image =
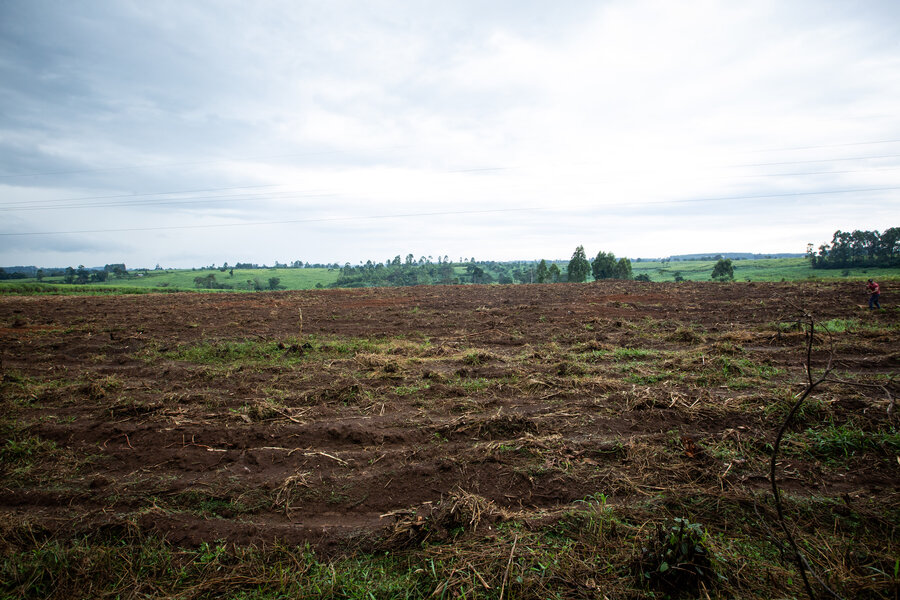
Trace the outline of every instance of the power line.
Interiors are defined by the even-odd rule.
[[[854,169],[830,171],[797,172],[777,173],[754,174],[744,175],[732,175],[719,177],[720,179],[739,178],[759,178],[770,177],[793,176],[820,175],[828,175],[875,172],[898,170],[900,166],[891,166],[889,167],[875,167],[864,169]]]
[[[239,201],[261,199],[289,199],[311,197],[338,196],[342,194],[336,193],[317,193],[289,190],[277,192],[248,193],[228,195],[209,195],[164,199],[148,199],[159,196],[173,196],[206,192],[265,189],[269,188],[282,187],[281,183],[260,185],[235,186],[186,190],[93,196],[7,202],[0,202],[0,212],[46,210],[56,210],[165,205],[196,204],[220,201]],[[717,177],[717,179],[730,178],[752,179],[757,178],[821,175],[833,175],[898,170],[900,166],[874,167],[864,169],[848,169],[842,170],[752,174]],[[68,202],[78,202],[90,200],[118,200],[132,198],[136,200],[119,202],[99,202],[79,204],[62,204]],[[504,169],[487,168],[446,171],[448,173],[495,171]]]
[[[51,210],[61,210],[91,208],[139,207],[146,206],[181,205],[201,204],[215,202],[249,201],[256,200],[286,200],[302,198],[341,196],[341,194],[331,193],[316,193],[282,192],[278,194],[245,194],[218,196],[203,196],[191,198],[137,201],[129,202],[95,203],[78,205],[74,204],[68,205],[27,207],[0,207],[0,212],[13,212]]]
[[[267,225],[346,221],[417,217],[424,216],[437,216],[517,212],[539,210],[544,209],[537,207],[530,208],[500,209],[414,213],[409,213],[382,215],[342,217],[270,221],[243,223],[231,223],[207,225],[166,226],[154,227],[64,231],[44,232],[26,232],[0,233],[1,236],[51,235],[101,233],[149,231],[199,229],[207,229],[229,227],[241,227]]]
[[[318,156],[334,154],[349,154],[350,152],[342,150],[323,151],[262,156],[238,157],[192,161],[187,161],[111,167],[38,172],[15,174],[0,174],[0,179],[68,174],[77,174],[151,168],[179,166],[187,166],[244,161],[312,156]],[[356,152],[375,152],[403,148],[407,146],[394,146],[365,150],[360,150]]]
[[[22,204],[47,203],[92,200],[99,200],[129,198],[137,198],[153,196],[199,193],[206,192],[227,191],[243,189],[253,189],[279,187],[281,184],[263,184],[265,185],[241,186],[235,186],[229,187],[171,191],[163,192],[157,192],[122,194],[99,196],[89,196],[25,201],[5,202],[0,203],[0,207],[5,206]]]
[[[888,154],[886,155],[860,156],[856,157],[834,158],[806,160],[784,161],[760,163],[751,163],[731,165],[726,165],[720,168],[744,167],[767,166],[795,164],[821,163],[826,162],[834,162],[860,160],[880,159],[887,158],[895,158],[900,157],[900,154]]]
[[[900,186],[890,186],[889,187],[865,188],[819,191],[791,192],[767,194],[738,196],[718,197],[656,201],[646,202],[641,204],[660,204],[679,203],[704,202],[757,199],[801,196],[822,195],[853,193],[863,193],[870,192],[900,190]]]
[[[269,221],[242,223],[230,223],[207,225],[191,225],[85,230],[38,232],[10,232],[0,233],[4,237],[36,235],[61,235],[176,230],[224,228],[324,222],[332,222],[432,216],[441,216],[536,211],[547,210],[547,207],[527,207],[529,208],[476,210],[470,211],[449,211],[342,217]],[[848,189],[840,190],[813,191],[735,196],[637,202],[636,205],[650,205],[759,199],[766,198],[792,197],[885,191],[900,190],[900,186],[890,186],[886,187]]]
[[[224,158],[192,161],[183,161],[121,166],[22,173],[14,173],[0,174],[0,179],[6,179],[55,175],[76,174],[158,168],[201,165],[231,162],[332,155],[348,155],[354,152],[378,152],[386,150],[406,149],[416,147],[408,145],[398,145],[379,148],[354,150],[333,150],[297,153],[269,155]],[[750,150],[739,152],[745,154],[847,147],[896,143],[900,143],[900,139],[866,141],[858,142]],[[821,161],[791,161],[780,163],[765,163],[734,166],[753,166],[800,163],[805,162],[826,162],[830,160],[853,160],[873,158],[883,158],[896,157],[900,155],[881,155],[881,156],[828,159]],[[460,169],[446,172],[471,172],[515,169],[519,167],[488,167],[484,168]]]
[[[896,143],[900,143],[900,139],[893,139],[889,140],[885,140],[860,142],[854,142],[834,144],[830,144],[807,146],[777,148],[763,149],[747,151],[747,153],[777,152],[784,151],[790,151],[832,148],[871,145]]]

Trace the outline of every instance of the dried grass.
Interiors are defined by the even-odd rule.
[[[397,519],[389,532],[381,541],[379,546],[384,549],[394,549],[411,547],[427,542],[443,541],[459,536],[465,531],[475,532],[482,523],[495,523],[509,520],[517,514],[497,506],[494,502],[479,495],[458,488],[437,503],[427,502],[414,508],[395,511],[382,515],[382,519],[392,517]]]

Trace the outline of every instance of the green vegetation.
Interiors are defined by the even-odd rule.
[[[734,281],[734,271],[731,259],[720,259],[715,264],[712,271],[711,279],[718,281]]]
[[[632,279],[633,272],[630,259],[622,258],[617,261],[614,253],[608,253],[601,251],[591,263],[591,272],[595,280],[608,279]]]
[[[863,267],[846,269],[846,273],[842,271],[825,271],[813,269],[806,258],[776,258],[774,259],[758,259],[732,260],[735,281],[793,281],[817,278],[851,279],[862,280],[869,278],[883,279],[890,278],[900,278],[900,267],[889,268]],[[708,281],[717,260],[665,260],[632,262],[635,276],[645,274],[653,281]]]
[[[238,291],[256,291],[274,289],[311,289],[328,286],[337,280],[339,273],[338,269],[322,268],[264,268],[243,269],[233,268],[225,271],[210,268],[206,269],[163,270],[140,270],[118,277],[112,275],[101,282],[87,280],[79,285],[77,280],[67,283],[65,276],[43,276],[40,282],[35,278],[21,279],[14,281],[0,282],[0,293],[33,294],[41,293],[60,294],[86,293],[91,294],[104,294],[190,291],[216,289],[228,289]]]
[[[145,353],[145,357],[151,360],[159,356],[197,364],[218,365],[244,365],[254,367],[269,365],[290,365],[314,358],[348,355],[378,351],[392,341],[388,340],[375,341],[365,338],[322,338],[315,336],[306,336],[302,341],[296,338],[290,337],[278,341],[257,339],[251,340],[232,340],[204,341],[194,344],[181,345],[174,349],[162,351],[151,349]]]
[[[591,269],[591,266],[586,257],[584,247],[579,244],[567,266],[568,281],[573,282],[584,282]]]
[[[805,440],[807,451],[814,456],[831,460],[839,460],[871,453],[879,454],[889,457],[893,457],[900,454],[900,432],[893,428],[871,431],[865,431],[851,421],[837,425],[833,421],[824,427],[820,427],[807,429],[799,439]]]
[[[830,244],[820,244],[818,254],[813,253],[812,243],[808,246],[807,257],[812,267],[819,269],[847,269],[853,267],[900,267],[900,227],[891,227],[884,232],[855,230],[851,232],[836,231]]]
[[[286,268],[158,270],[139,271],[120,276],[112,274],[102,281],[88,279],[79,285],[77,280],[67,283],[64,275],[9,279],[0,282],[0,294],[29,295],[58,295],[81,294],[98,295],[196,291],[242,291],[297,290],[333,287],[364,287],[445,284],[492,284],[554,283],[562,281],[586,281],[591,274],[597,279],[615,278],[657,282],[672,281],[708,281],[720,260],[671,260],[633,262],[624,258],[616,260],[614,254],[601,252],[593,262],[577,262],[575,280],[566,270],[567,263],[541,261],[436,263],[422,262],[395,264],[399,257],[385,264],[369,263],[355,267],[349,265],[339,268]],[[813,268],[807,258],[775,258],[771,259],[730,259],[733,278],[738,281],[792,281],[810,279],[900,279],[900,267],[851,266],[838,271]],[[714,279],[729,280],[727,268],[720,267],[725,275]]]

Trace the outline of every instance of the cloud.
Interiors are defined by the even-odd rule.
[[[68,234],[68,246],[45,236],[0,240],[0,263],[33,262],[69,247],[73,263],[106,263],[105,253],[125,254],[126,263],[184,265],[230,260],[281,261],[294,256],[315,262],[352,261],[409,252],[502,258],[567,257],[578,242],[633,256],[738,250],[793,251],[838,229],[890,227],[898,206],[896,191],[807,194],[900,186],[900,120],[894,107],[900,103],[900,9],[889,1],[850,7],[838,2],[673,3],[656,0],[569,3],[552,9],[539,2],[449,3],[412,7],[392,3],[222,2],[108,2],[66,6],[37,1],[0,4],[0,180],[6,232],[147,229],[129,233]],[[389,217],[423,212],[449,213],[430,217]],[[267,188],[214,192],[223,188],[263,185]],[[82,197],[98,198],[77,203],[50,200]],[[471,210],[507,211],[475,216]]]

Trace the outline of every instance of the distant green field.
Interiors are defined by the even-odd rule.
[[[197,287],[194,279],[214,275],[216,284],[224,284],[233,287],[220,291],[251,291],[257,288],[268,289],[270,278],[279,278],[278,289],[299,290],[326,287],[338,280],[338,269],[314,268],[299,269],[285,268],[267,268],[263,269],[234,269],[233,274],[216,269],[141,271],[132,272],[128,278],[89,283],[84,285],[64,285],[61,277],[45,277],[40,284],[34,279],[23,279],[0,282],[0,293],[15,294],[113,294],[211,290]],[[805,258],[784,258],[778,259],[733,260],[735,281],[790,281],[814,279],[885,279],[900,278],[900,268],[862,268],[845,270],[835,269],[812,269]],[[702,261],[675,261],[671,262],[649,261],[632,263],[634,276],[645,274],[654,282],[673,281],[678,272],[685,281],[709,281],[715,261]],[[463,265],[454,265],[454,271],[464,283],[470,280]],[[488,272],[496,278],[499,273],[487,267]],[[567,263],[557,263],[563,272]]]
[[[249,291],[253,289],[253,281],[258,280],[263,287],[268,288],[269,279],[275,277],[279,278],[279,289],[314,289],[318,283],[325,287],[335,281],[339,275],[339,271],[322,268],[294,269],[285,268],[268,268],[264,269],[234,269],[231,276],[228,271],[222,272],[217,269],[141,271],[132,273],[127,279],[116,279],[112,277],[105,282],[96,282],[75,286],[63,286],[81,288],[88,292],[91,288],[104,288],[109,289],[124,288],[137,289],[145,291],[194,291],[199,289],[194,282],[195,278],[214,275],[217,283],[233,286],[234,291]],[[4,286],[36,283],[36,279],[25,279],[8,282]],[[62,284],[62,277],[44,277],[43,283]]]
[[[813,269],[806,258],[783,258],[775,259],[732,260],[735,281],[783,281],[803,280],[812,278],[827,279],[841,279],[894,278],[900,277],[900,268],[864,268],[844,270],[838,269]],[[677,272],[686,280],[695,281],[709,281],[716,261],[674,261],[666,263],[656,261],[652,262],[632,262],[633,275],[647,274],[652,281],[674,281]]]

